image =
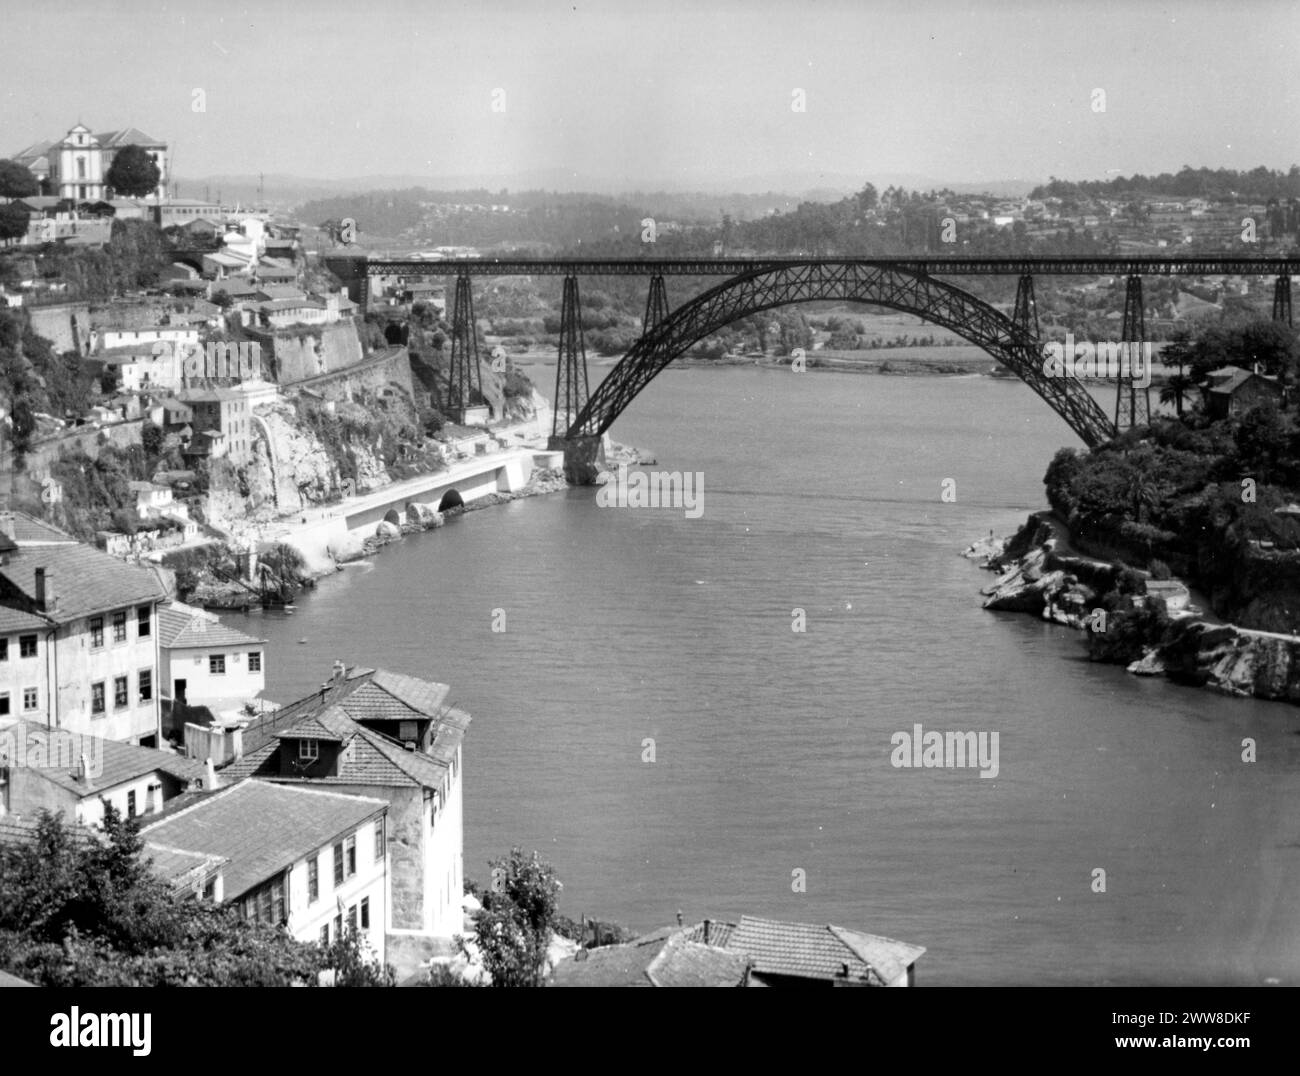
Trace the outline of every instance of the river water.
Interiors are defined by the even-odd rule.
[[[656,454],[661,469],[703,473],[703,511],[601,508],[586,488],[466,514],[324,581],[289,615],[253,615],[246,627],[268,637],[267,696],[285,702],[319,686],[335,657],[451,683],[451,699],[474,715],[465,746],[466,874],[485,879],[488,860],[516,844],[540,850],[563,878],[562,910],[641,927],[752,915],[840,925],[925,945],[919,984],[1300,983],[1300,932],[1293,906],[1300,841],[1300,717],[1290,706],[1222,697],[1088,663],[1076,632],[1021,615],[983,612],[977,589],[992,578],[956,554],[979,535],[1008,533],[1043,502],[1042,473],[1057,447],[1080,442],[1021,382],[811,373],[747,368],[666,370],[633,404],[612,435]],[[921,729],[998,733],[998,770],[894,767],[892,736]],[[940,500],[943,480],[955,479],[955,502]],[[1256,762],[1242,762],[1244,738],[1255,740]],[[805,611],[806,632],[792,631],[795,608]]]

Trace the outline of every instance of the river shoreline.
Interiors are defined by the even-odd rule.
[[[1033,513],[1011,537],[979,539],[960,554],[998,575],[993,583],[981,589],[984,609],[1029,613],[1082,632],[1105,629],[1106,619],[1097,621],[1091,612],[1094,601],[1113,587],[1124,566],[1086,556],[1070,547],[1068,528],[1048,510]],[[1211,611],[1190,606],[1170,609],[1171,624],[1161,638],[1142,647],[1143,657],[1128,663],[1125,670],[1137,676],[1163,676],[1180,685],[1208,688],[1230,696],[1300,704],[1300,638],[1248,629],[1221,622]]]

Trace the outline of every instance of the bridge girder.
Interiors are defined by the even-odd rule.
[[[1252,257],[1234,253],[1176,254],[1162,255],[1031,256],[1027,255],[992,256],[770,257],[743,258],[699,257],[665,258],[466,258],[439,260],[367,257],[362,255],[325,257],[325,264],[342,279],[355,280],[358,275],[398,274],[452,277],[464,274],[475,276],[595,275],[736,276],[764,268],[776,269],[811,264],[833,265],[851,263],[931,275],[1104,275],[1121,276],[1218,275],[1274,276],[1300,274],[1300,256]]]
[[[565,435],[569,439],[603,435],[622,412],[658,373],[696,342],[734,320],[779,306],[812,301],[854,301],[911,312],[952,330],[981,347],[1019,376],[1054,409],[1091,448],[1112,439],[1116,428],[1079,380],[1046,376],[1038,340],[1031,332],[988,304],[949,283],[924,274],[857,261],[830,262],[820,259],[777,267],[763,266],[718,285],[675,310],[651,332],[645,333],[603,381]]]

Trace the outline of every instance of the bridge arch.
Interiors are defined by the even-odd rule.
[[[815,261],[762,266],[721,283],[678,308],[633,346],[597,388],[565,434],[569,443],[603,434],[657,374],[694,344],[731,322],[778,306],[824,300],[866,303],[914,314],[951,330],[981,348],[1027,383],[1092,448],[1114,437],[1114,425],[1081,383],[1072,377],[1054,378],[1043,374],[1040,341],[985,301],[949,283],[910,269],[855,260]]]

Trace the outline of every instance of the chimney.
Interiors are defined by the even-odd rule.
[[[680,926],[684,925],[684,919],[682,910],[678,909],[676,916],[677,924]]]
[[[80,756],[79,774],[79,778],[86,788],[89,789],[93,787],[91,778],[88,757],[83,752]]]
[[[346,675],[346,666],[344,662],[340,660],[336,660],[333,664],[333,674],[331,684],[337,684],[342,682]]]
[[[36,607],[43,612],[48,608],[47,601],[52,605],[52,589],[48,586],[47,571],[45,567],[35,567],[35,577],[34,596]]]
[[[206,773],[204,781],[204,791],[210,791],[219,787],[214,764],[213,759],[209,756],[206,760]]]
[[[707,945],[710,940],[711,920],[707,918],[703,922],[703,943]]]

